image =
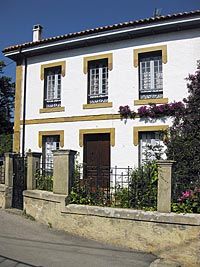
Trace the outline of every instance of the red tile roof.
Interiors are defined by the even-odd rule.
[[[98,28],[90,29],[78,32],[66,34],[64,35],[42,39],[38,41],[32,42],[27,42],[19,45],[15,45],[8,47],[3,50],[4,53],[8,52],[22,48],[26,48],[35,46],[47,43],[49,43],[61,40],[66,40],[71,38],[90,35],[96,33],[100,33],[118,29],[145,24],[149,24],[154,22],[167,21],[173,19],[190,17],[194,15],[200,15],[200,10],[195,10],[197,11],[193,11],[175,14],[156,17],[151,17],[149,18],[132,21],[120,23],[112,25],[99,27]]]

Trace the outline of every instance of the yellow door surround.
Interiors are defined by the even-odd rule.
[[[96,128],[94,129],[80,129],[79,132],[79,146],[82,147],[83,147],[83,138],[84,134],[94,134],[109,133],[110,135],[110,142],[111,146],[115,146],[115,128]]]

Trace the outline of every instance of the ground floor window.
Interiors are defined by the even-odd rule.
[[[43,162],[45,165],[45,169],[51,168],[53,164],[53,152],[51,151],[59,149],[60,145],[60,136],[58,135],[54,135],[56,136],[43,136],[42,145]]]
[[[139,163],[140,165],[152,160],[158,159],[162,159],[162,157],[164,153],[164,144],[162,140],[163,140],[163,133],[159,132],[155,132],[151,131],[153,132],[140,132],[139,135]]]

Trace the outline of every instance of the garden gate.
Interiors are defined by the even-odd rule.
[[[26,157],[24,157],[18,154],[17,154],[13,156],[13,187],[12,206],[13,208],[22,209],[23,209],[23,191],[26,190],[27,186],[27,181],[26,177],[27,173],[27,162]]]

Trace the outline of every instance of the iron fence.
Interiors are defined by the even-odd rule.
[[[0,184],[5,184],[5,168],[3,163],[1,166],[0,164]]]
[[[53,191],[53,162],[41,162],[40,167],[36,172],[35,176],[36,182],[36,188],[40,190],[51,191]]]
[[[147,165],[134,169],[130,167],[122,168],[115,167],[111,168],[107,166],[96,166],[82,165],[75,168],[73,187],[69,196],[69,203],[84,204],[106,206],[129,208],[152,210],[155,210],[157,205],[157,167],[151,165]]]

